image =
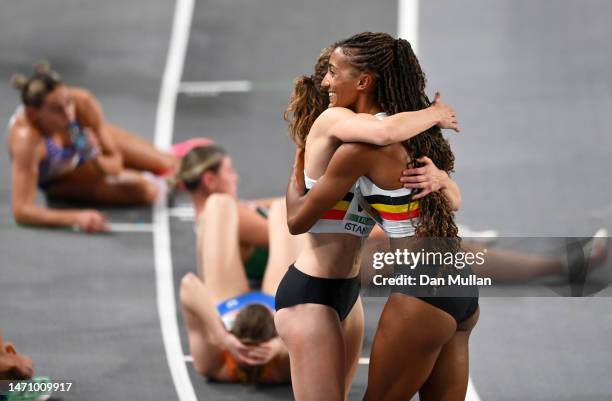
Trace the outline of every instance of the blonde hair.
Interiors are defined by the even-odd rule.
[[[180,167],[170,185],[175,187],[181,184],[185,186],[185,188],[191,192],[195,191],[199,187],[201,176],[207,171],[217,172],[221,164],[222,160],[228,153],[222,148],[214,145],[196,147],[190,150],[181,160]]]

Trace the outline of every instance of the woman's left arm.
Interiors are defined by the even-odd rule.
[[[414,201],[424,197],[433,192],[441,191],[446,196],[454,211],[460,210],[461,202],[461,193],[459,187],[456,182],[452,180],[446,171],[438,169],[431,159],[425,156],[416,160],[423,165],[417,168],[412,168],[404,170],[400,179],[404,184],[404,188],[415,189],[421,189],[413,198]]]

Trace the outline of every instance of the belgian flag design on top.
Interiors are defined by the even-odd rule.
[[[321,219],[334,220],[343,220],[349,207],[352,200],[353,200],[354,194],[350,192],[348,192],[343,199],[336,203],[332,208],[328,210],[322,215]],[[310,190],[307,188],[306,193]]]
[[[398,221],[411,219],[419,216],[419,202],[411,200],[411,195],[407,195],[394,197],[383,195],[370,195],[364,197],[368,204],[376,210],[383,219],[387,220]]]

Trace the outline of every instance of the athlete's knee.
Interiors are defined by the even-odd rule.
[[[204,209],[204,214],[212,213],[216,214],[221,213],[230,213],[236,210],[236,200],[231,195],[223,193],[214,193],[207,198],[206,203]]]
[[[286,219],[286,203],[284,198],[278,198],[271,202],[269,213],[269,218],[272,219],[272,216],[277,216],[280,218]]]
[[[181,303],[184,305],[188,303],[191,299],[193,294],[201,283],[200,279],[193,273],[189,272],[181,279],[179,295]]]
[[[131,182],[127,182],[120,187],[122,191],[124,191],[127,196],[131,197],[131,202],[139,204],[153,204],[157,198],[159,190],[155,183],[143,177],[137,177]]]
[[[165,156],[161,158],[160,166],[161,168],[161,172],[165,172],[177,170],[179,163],[180,165],[180,161],[173,156],[169,155],[163,155]]]
[[[142,191],[143,201],[147,204],[153,204],[156,200],[158,196],[159,192],[159,190],[158,186],[154,183],[149,181],[145,181],[143,187]]]

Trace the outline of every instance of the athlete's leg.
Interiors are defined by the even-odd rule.
[[[429,377],[419,392],[419,397],[420,401],[464,401],[467,389],[469,374],[469,337],[478,320],[479,314],[478,308],[472,316],[465,321],[458,325],[457,331],[453,337],[448,343],[444,345]]]
[[[345,367],[346,371],[345,376],[345,399],[347,399],[355,373],[358,367],[362,349],[364,334],[364,312],[361,297],[359,297],[348,316],[342,323],[346,351],[345,352],[346,358]]]
[[[481,277],[486,277],[505,282],[516,281],[525,281],[532,278],[555,274],[562,274],[565,270],[561,258],[535,255],[500,249],[487,249],[484,259],[484,264],[480,265],[474,264],[471,266],[474,273]],[[465,251],[475,253],[484,252],[485,247],[474,242],[467,241],[463,241],[462,246]]]
[[[179,162],[173,155],[159,150],[150,143],[135,134],[117,126],[107,123],[105,126],[106,131],[113,137],[123,157],[124,166],[130,169],[147,171],[158,174],[173,170],[178,166]]]
[[[219,341],[215,337],[215,325],[218,330],[221,324],[219,316],[209,290],[196,275],[189,273],[181,279],[180,296],[181,307],[187,330],[190,351],[194,362],[194,367],[198,373],[207,376],[215,374],[219,366],[223,363],[222,356],[223,351],[219,346]]]
[[[289,232],[286,220],[286,207],[284,198],[280,198],[273,201],[270,207],[268,218],[269,244],[269,256],[265,272],[262,283],[262,292],[272,295],[276,295],[276,290],[289,265],[295,261],[300,251],[305,239],[304,235],[293,236]]]
[[[212,299],[217,303],[245,293],[249,291],[248,282],[240,256],[238,239],[239,221],[237,207],[237,201],[228,194],[212,194],[207,200],[200,221],[197,238],[198,271],[211,292]]]
[[[452,316],[441,310],[416,298],[399,294],[392,294],[387,301],[381,316],[373,344],[370,362],[368,384],[364,400],[373,401],[383,401],[408,400],[419,390],[430,374],[443,345],[449,341],[455,333],[457,325]]]
[[[135,205],[152,204],[158,195],[159,191],[157,184],[140,173],[132,170],[124,170],[116,176],[111,176],[101,173],[93,161],[89,161],[51,185],[47,192],[50,197],[71,201],[89,202],[113,205]]]
[[[291,377],[294,395],[297,401],[343,401],[345,389],[345,347],[340,323],[336,311],[327,306],[316,304],[303,304],[287,308],[283,308],[275,313],[275,322],[278,333],[285,343],[289,352],[290,359]]]

